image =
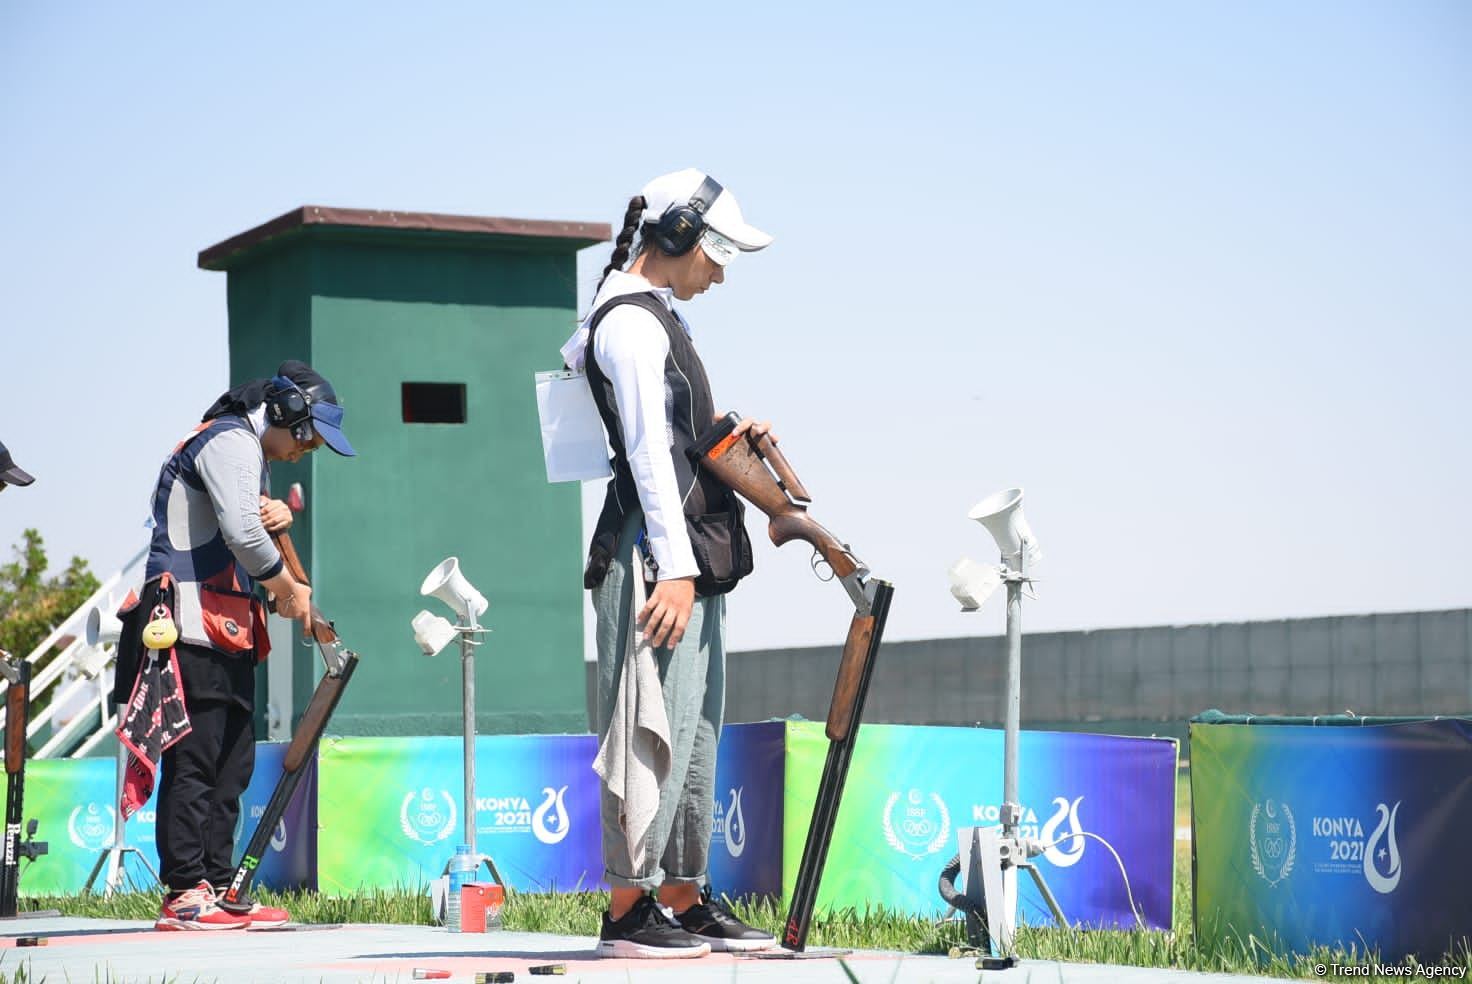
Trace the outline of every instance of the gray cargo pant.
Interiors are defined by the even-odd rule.
[[[723,718],[725,690],[724,596],[696,599],[683,637],[677,647],[654,650],[673,744],[671,775],[661,790],[658,811],[646,837],[644,857],[637,866],[629,857],[626,840],[619,826],[619,802],[600,782],[600,806],[605,877],[612,886],[654,889],[666,881],[705,884],[713,817],[717,743]],[[602,584],[592,590],[592,598],[597,620],[595,636],[598,661],[597,724],[600,745],[609,728],[627,644],[627,633],[632,629],[630,607],[632,597],[631,554],[644,518],[637,509],[625,522],[614,559]]]

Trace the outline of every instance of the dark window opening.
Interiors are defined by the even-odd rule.
[[[466,383],[416,383],[404,382],[402,386],[402,418],[405,423],[445,423],[458,424],[466,422]]]

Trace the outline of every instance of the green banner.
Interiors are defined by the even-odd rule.
[[[23,809],[25,818],[38,820],[37,840],[48,842],[48,853],[33,862],[23,862],[20,885],[21,895],[75,893],[101,855],[111,846],[117,813],[114,795],[116,764],[113,758],[90,758],[77,760],[47,759],[27,761]],[[127,843],[143,849],[150,863],[157,864],[153,844],[154,803],[152,799],[125,829]],[[136,867],[136,859],[129,861],[128,870],[147,885],[147,873]]]

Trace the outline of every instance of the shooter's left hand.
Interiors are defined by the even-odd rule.
[[[263,526],[268,533],[273,534],[284,532],[292,526],[293,514],[285,502],[262,495],[260,499],[260,514]]]
[[[773,444],[778,444],[778,437],[771,431],[771,423],[767,421],[759,421],[753,418],[743,418],[736,426],[733,431],[734,437],[750,432],[755,439],[766,435]]]

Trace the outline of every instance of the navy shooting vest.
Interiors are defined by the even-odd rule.
[[[744,507],[735,494],[702,467],[689,453],[701,434],[714,424],[715,412],[709,381],[699,356],[676,316],[656,295],[646,292],[616,296],[600,306],[590,319],[584,368],[614,456],[604,503],[592,539],[583,584],[590,589],[601,583],[617,548],[617,540],[627,512],[640,507],[617,413],[612,383],[598,365],[594,352],[594,337],[599,323],[615,305],[630,304],[646,309],[661,323],[668,337],[669,351],[665,364],[666,417],[672,441],[671,452],[687,528],[699,571],[695,584],[696,593],[704,598],[727,593],[753,569],[752,549],[744,524]]]

